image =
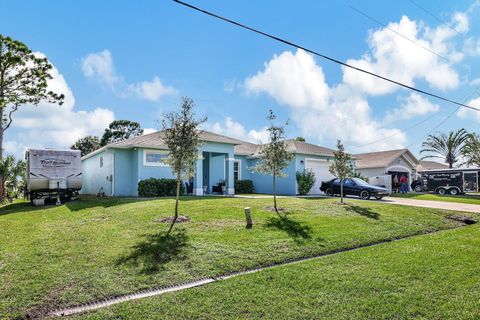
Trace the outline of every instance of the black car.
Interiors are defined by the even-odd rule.
[[[358,196],[363,199],[369,199],[371,196],[378,200],[382,199],[384,196],[388,196],[389,194],[388,190],[384,188],[375,186],[369,184],[363,180],[358,178],[345,178],[343,184],[343,195],[353,195]],[[338,177],[327,182],[322,182],[320,189],[321,191],[325,192],[326,195],[331,196],[338,194],[340,194],[340,180]]]

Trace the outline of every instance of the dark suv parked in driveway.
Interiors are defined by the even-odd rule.
[[[358,178],[348,178],[344,179],[343,186],[343,195],[354,195],[366,200],[372,197],[379,200],[386,196],[390,195],[387,189],[375,186],[369,184],[363,180]],[[322,182],[320,189],[322,191],[329,196],[340,194],[340,180],[341,179],[337,178],[327,182]]]

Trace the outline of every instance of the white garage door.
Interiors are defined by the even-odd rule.
[[[329,167],[332,163],[322,160],[314,160],[306,159],[305,164],[305,168],[312,170],[315,175],[316,180],[314,185],[308,194],[318,194],[322,193],[319,188],[320,188],[322,181],[328,181],[336,177],[329,172]]]

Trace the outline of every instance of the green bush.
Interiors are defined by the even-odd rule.
[[[167,179],[163,178],[159,179],[153,178],[142,180],[138,183],[138,192],[139,196],[144,197],[153,197],[172,196],[176,196],[176,183],[177,183],[176,179]],[[185,192],[184,188],[184,184],[182,184],[180,190],[180,195],[183,195]]]
[[[302,172],[298,171],[296,173],[296,178],[298,187],[298,191],[300,195],[306,195],[310,190],[313,186],[316,180],[315,178],[315,174],[310,170],[303,170]]]
[[[245,194],[254,193],[253,181],[251,180],[236,180],[234,184],[235,192],[237,194]]]

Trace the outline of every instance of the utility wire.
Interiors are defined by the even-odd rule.
[[[420,44],[414,40],[393,29],[376,19],[370,16],[364,12],[350,5],[349,6],[350,8],[360,14],[372,21],[380,25],[403,38],[416,45],[448,62],[450,60],[425,46]]]
[[[431,119],[436,115],[434,114],[425,119],[405,129],[394,134],[388,136],[381,139],[379,139],[363,145],[353,146],[354,147],[349,147],[349,151],[350,150],[360,149],[373,144],[384,141],[399,135],[403,133],[403,131],[407,131],[424,123]]]
[[[280,42],[305,51],[330,61],[352,69],[372,76],[397,85],[419,93],[439,99],[456,105],[462,107],[468,108],[476,111],[480,111],[480,109],[446,98],[436,94],[413,87],[397,81],[351,65],[334,58],[328,56],[302,46],[281,38],[248,26],[235,21],[197,7],[179,0],[172,0],[175,2],[184,6],[234,25]]]
[[[458,112],[461,107],[459,105],[453,112],[449,114],[433,128],[428,132],[424,135],[419,138],[412,143],[406,146],[408,148],[416,144],[421,141],[430,134],[437,129],[442,125],[456,113]],[[478,88],[468,96],[463,100],[465,101],[469,100],[476,92],[478,94],[480,87]]]
[[[426,13],[432,17],[438,22],[445,25],[449,28],[454,31],[458,34],[460,35],[461,34],[459,31],[452,27],[440,18],[435,15],[430,11],[425,8],[414,1],[413,0],[409,0],[409,2]]]

